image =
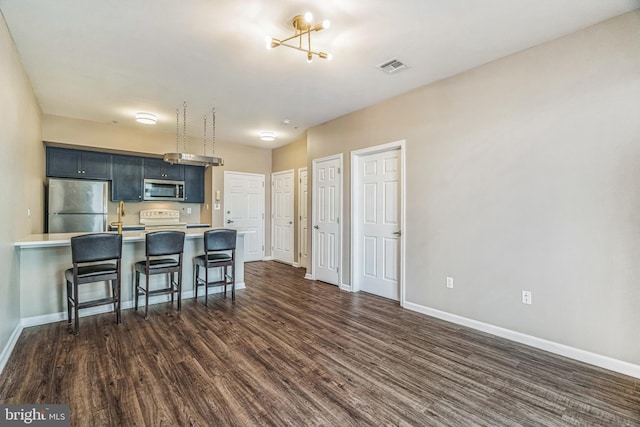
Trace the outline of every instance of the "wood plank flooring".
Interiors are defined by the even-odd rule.
[[[25,328],[0,379],[0,403],[70,403],[71,426],[108,425],[139,426],[290,425],[371,426],[382,425],[523,426],[571,426],[575,425],[640,426],[640,380],[600,369],[400,308],[397,303],[366,294],[349,294],[329,285],[303,279],[303,271],[274,262],[247,263],[244,277],[248,288],[237,292],[236,303],[217,295],[209,299],[209,308],[194,300],[183,300],[183,311],[178,315],[169,304],[152,305],[147,322],[132,310],[123,311],[123,325],[116,325],[112,314],[80,318],[80,336],[72,335],[66,322]]]

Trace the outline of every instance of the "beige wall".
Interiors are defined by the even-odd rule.
[[[299,200],[298,196],[299,186],[299,169],[307,166],[307,137],[305,133],[300,139],[285,146],[273,149],[272,154],[272,172],[280,172],[288,170],[294,170],[294,218],[298,219],[299,213]],[[299,224],[297,220],[294,220],[294,262],[299,263]]]
[[[52,115],[44,115],[42,128],[43,140],[48,141],[59,142],[89,147],[142,153],[161,154],[168,152],[175,152],[175,134],[164,133],[155,131],[153,126],[143,125],[132,127],[121,124],[103,123]],[[187,143],[188,147],[196,145],[200,151],[202,142],[189,139]]]
[[[406,300],[410,302],[640,365],[640,309],[640,113],[640,11],[636,11],[505,58],[309,130],[309,159],[344,152],[345,227],[344,268],[349,271],[350,150],[406,139],[407,221],[403,228],[406,244]],[[521,290],[532,290],[533,305],[521,304]],[[445,288],[445,276],[454,276],[454,289]]]
[[[273,149],[272,156],[272,172],[279,172],[291,169],[295,169],[297,177],[297,170],[307,166],[307,136],[305,132],[300,139],[289,144],[278,148]]]
[[[0,167],[2,178],[0,182],[0,190],[3,200],[0,212],[0,270],[10,273],[0,283],[0,357],[21,317],[20,310],[19,275],[17,258],[18,253],[13,246],[14,241],[28,234],[42,232],[41,220],[43,212],[43,183],[40,171],[44,168],[44,153],[41,142],[41,112],[30,83],[22,65],[3,18],[0,13]],[[29,208],[32,216],[26,216]]]
[[[91,148],[126,151],[144,154],[161,154],[175,151],[175,134],[160,133],[148,126],[130,127],[118,124],[102,123],[50,115],[45,115],[43,119],[43,139],[46,141],[78,145]],[[216,142],[215,155],[224,159],[224,167],[213,167],[213,177],[211,167],[206,170],[206,201],[200,207],[199,221],[217,226],[223,226],[223,206],[218,210],[213,210],[213,193],[218,189],[223,193],[223,170],[265,174],[268,183],[271,167],[271,150],[228,143]],[[157,204],[143,203],[131,203],[124,220],[125,224],[133,224],[138,222],[136,216],[140,209],[155,208]],[[166,205],[171,208],[183,210],[191,206],[195,216],[196,205],[175,203]],[[202,141],[195,138],[188,138],[187,147],[195,147],[201,151]],[[266,226],[265,247],[270,248],[270,229]],[[115,204],[110,206],[110,216],[115,216]],[[267,187],[267,201],[270,195]],[[266,220],[269,225],[270,215]]]

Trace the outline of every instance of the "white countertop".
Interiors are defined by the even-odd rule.
[[[63,246],[69,246],[71,237],[91,233],[53,233],[49,234],[32,234],[14,243],[14,246],[20,248],[33,248]],[[133,231],[123,231],[123,243],[144,241],[147,232],[139,230]],[[210,230],[224,228],[222,227],[213,227],[209,228],[181,229],[178,231],[184,231],[187,239],[201,238],[204,232]],[[242,235],[254,232],[253,230],[240,230],[239,228],[238,233]],[[114,231],[109,233],[115,234]]]

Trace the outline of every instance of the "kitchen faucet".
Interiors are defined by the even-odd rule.
[[[111,221],[110,226],[117,226],[117,230],[118,234],[122,234],[122,230],[123,226],[122,218],[125,214],[124,209],[124,202],[120,200],[118,210],[118,218],[117,222],[112,222]]]

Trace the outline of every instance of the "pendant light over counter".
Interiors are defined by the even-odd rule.
[[[163,154],[163,160],[168,163],[209,167],[207,166],[223,166],[224,163],[222,158],[214,157],[215,151],[215,129],[216,123],[215,112],[215,108],[212,109],[212,156],[207,156],[207,140],[206,136],[207,122],[207,115],[204,116],[203,155],[188,153],[186,151],[186,127],[187,103],[183,102],[183,124],[182,128],[183,150],[181,153],[179,147],[180,123],[180,110],[176,108],[176,152]]]

